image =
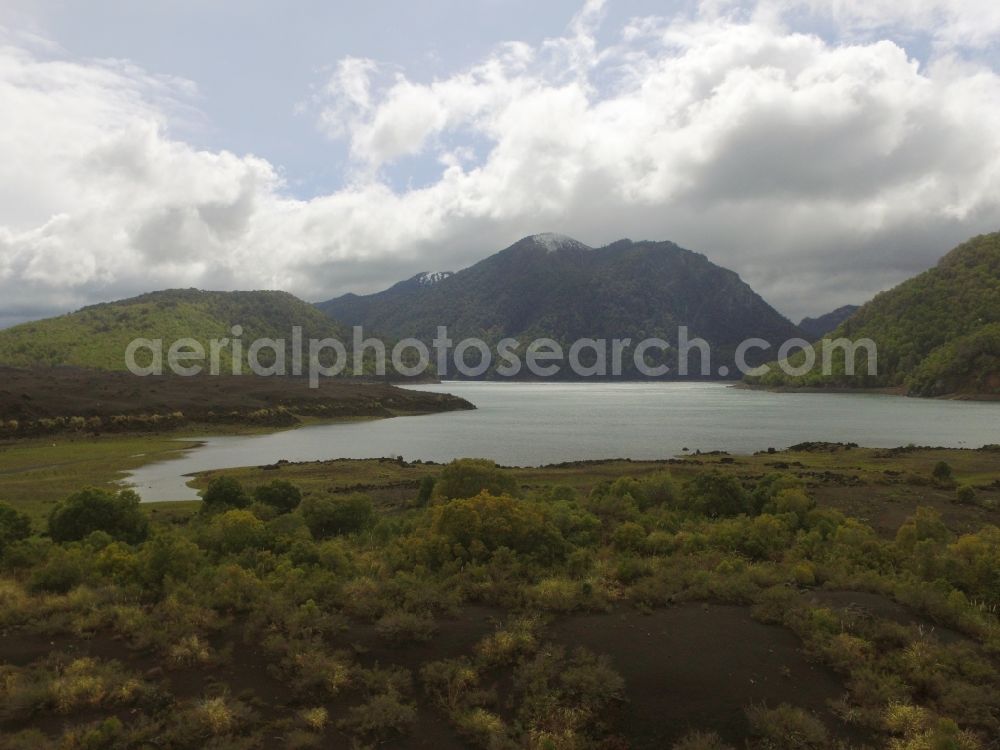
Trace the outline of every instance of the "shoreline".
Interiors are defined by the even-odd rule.
[[[771,386],[746,383],[738,380],[729,386],[736,389],[792,394],[801,393],[826,394],[885,395],[931,401],[937,400],[942,401],[1000,402],[1000,394],[976,393],[954,393],[937,396],[928,396],[910,395],[903,386],[868,388],[856,388],[839,386],[831,387],[803,386]]]

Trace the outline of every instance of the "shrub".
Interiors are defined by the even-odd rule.
[[[67,593],[83,582],[87,573],[89,561],[81,549],[54,547],[50,551],[44,563],[33,571],[30,580],[30,588],[34,591],[44,591],[54,593]]]
[[[414,613],[403,611],[396,611],[385,614],[376,624],[376,632],[384,639],[395,645],[402,645],[410,642],[429,641],[437,629],[432,616],[426,613]]]
[[[467,704],[479,684],[479,674],[467,657],[462,657],[425,663],[420,672],[420,678],[429,697],[440,707],[446,711],[453,712]]]
[[[168,658],[172,664],[180,666],[191,666],[210,663],[212,656],[211,648],[196,634],[183,637],[180,641],[169,647]]]
[[[528,597],[532,604],[544,610],[567,612],[577,608],[582,602],[581,587],[579,583],[570,579],[558,577],[549,577],[543,579],[529,589]]]
[[[749,510],[749,499],[743,487],[737,479],[717,471],[712,471],[698,475],[686,485],[685,504],[691,510],[710,517],[722,517],[739,515]]]
[[[276,480],[269,484],[260,486],[255,490],[254,497],[256,501],[275,509],[281,513],[289,513],[298,507],[302,499],[302,494],[298,487],[285,480]]]
[[[248,510],[230,510],[213,518],[205,535],[206,544],[212,549],[223,554],[229,554],[241,552],[247,549],[259,547],[263,544],[265,537],[265,524]]]
[[[134,544],[143,541],[148,535],[149,523],[145,514],[140,510],[140,497],[133,490],[122,490],[116,494],[97,488],[88,488],[72,495],[53,509],[48,520],[49,534],[55,542],[80,541],[96,531],[104,531],[115,539]]]
[[[957,501],[962,504],[974,504],[976,500],[976,491],[971,485],[963,485],[958,488],[956,495]]]
[[[433,494],[435,498],[447,500],[470,498],[486,492],[492,495],[507,495],[516,497],[520,495],[520,490],[514,478],[508,473],[501,469],[492,461],[480,459],[458,459],[444,468],[434,487]]]
[[[771,750],[808,750],[827,746],[828,735],[825,726],[814,716],[803,710],[783,703],[777,709],[768,709],[762,706],[749,708],[746,713],[751,727],[751,733],[758,739],[757,746]]]
[[[952,481],[953,477],[953,471],[950,465],[944,461],[939,461],[934,467],[932,471],[932,476],[937,482],[946,483]]]
[[[177,532],[164,530],[156,534],[141,547],[138,556],[139,574],[146,585],[158,589],[169,579],[180,582],[188,580],[197,572],[203,561],[204,553],[197,545]]]
[[[67,664],[48,684],[49,700],[59,713],[70,713],[85,707],[92,707],[132,701],[142,692],[143,686],[141,681],[122,672],[117,662],[100,662],[91,658],[79,658]]]
[[[312,731],[320,732],[324,730],[329,720],[329,715],[327,709],[323,707],[303,708],[299,713],[299,715],[305,725]]]
[[[421,479],[416,503],[418,507],[424,507],[428,505],[432,498],[436,482],[434,477],[426,476]]]
[[[772,473],[764,476],[757,482],[750,496],[750,512],[759,513],[783,490],[795,489],[800,490],[804,489],[802,481],[793,475],[778,473]]]
[[[777,515],[791,514],[795,516],[798,525],[804,525],[810,512],[815,508],[816,504],[803,490],[795,488],[781,489],[763,505],[762,512]]]
[[[240,701],[223,696],[206,698],[198,702],[193,711],[195,721],[204,731],[213,736],[220,736],[228,734],[238,729],[249,717],[250,712]]]
[[[483,639],[476,647],[477,656],[485,665],[493,667],[512,663],[522,656],[536,652],[539,645],[538,631],[542,625],[536,617],[522,617],[512,620],[509,624]]]
[[[816,582],[815,570],[812,564],[808,562],[800,562],[793,566],[792,571],[792,575],[798,585],[805,586],[813,586]]]
[[[727,745],[715,732],[710,732],[692,731],[687,734],[680,740],[674,743],[672,750],[732,750],[731,746]]]
[[[357,532],[370,527],[374,521],[374,512],[371,500],[366,494],[355,493],[346,495],[333,497],[309,497],[302,501],[300,509],[303,519],[314,537],[321,538]]]
[[[675,481],[669,473],[664,472],[647,477],[642,483],[645,497],[644,506],[675,506],[678,502],[680,495]]]
[[[630,552],[635,552],[640,550],[644,545],[647,535],[645,530],[640,524],[633,522],[625,522],[618,527],[613,533],[612,540],[615,547],[619,550]]]
[[[405,734],[416,720],[417,716],[416,708],[410,703],[404,701],[397,691],[391,690],[371,697],[365,704],[350,708],[347,717],[338,723],[341,728],[362,736],[386,739],[394,735]]]
[[[560,559],[565,552],[565,542],[557,527],[547,518],[535,504],[516,499],[508,495],[494,496],[485,492],[475,497],[450,501],[434,508],[432,530],[453,549],[455,545],[460,545],[471,558],[478,559],[502,547],[545,561]]]
[[[9,544],[28,538],[31,534],[31,522],[29,517],[6,504],[0,502],[0,556]]]
[[[460,733],[466,736],[478,746],[491,750],[498,748],[517,747],[507,740],[507,732],[502,717],[481,707],[476,707],[462,713],[455,718],[455,722]]]
[[[240,482],[231,477],[221,476],[212,480],[202,495],[202,512],[208,513],[219,512],[233,508],[246,508],[251,501]]]

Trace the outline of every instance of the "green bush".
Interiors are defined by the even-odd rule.
[[[277,480],[259,487],[254,491],[254,497],[257,502],[275,509],[280,513],[288,513],[295,510],[302,501],[302,494],[298,487],[285,480]]]
[[[950,465],[944,461],[939,461],[934,467],[932,471],[932,475],[935,480],[939,482],[946,483],[951,481],[953,477],[953,471]]]
[[[372,697],[364,704],[350,708],[346,718],[339,722],[340,728],[361,736],[384,740],[397,736],[406,734],[417,719],[417,711],[413,704],[404,700],[397,691],[391,690]]]
[[[32,590],[63,594],[68,592],[84,582],[90,567],[90,559],[79,546],[67,548],[53,547],[42,565],[34,570],[31,576],[29,584]]]
[[[308,497],[300,504],[300,511],[305,522],[313,536],[320,539],[333,536],[357,532],[370,527],[375,518],[372,502],[368,496],[360,493],[326,497]]]
[[[458,544],[470,557],[477,559],[503,547],[521,554],[548,561],[562,558],[566,550],[565,542],[557,527],[547,518],[535,504],[506,495],[494,496],[485,492],[475,497],[450,501],[433,508],[432,531],[452,548]]]
[[[96,531],[103,531],[115,539],[134,544],[142,541],[148,536],[149,520],[140,508],[140,497],[133,490],[122,490],[116,494],[97,488],[88,488],[72,495],[53,509],[48,520],[49,535],[56,542],[80,541]]]
[[[247,549],[261,547],[265,539],[265,523],[248,510],[237,510],[227,511],[216,516],[212,519],[205,533],[205,542],[208,547],[220,553],[227,554],[239,553]]]
[[[757,740],[753,745],[763,750],[810,750],[814,748],[824,748],[828,746],[828,734],[824,725],[815,717],[802,709],[783,704],[774,710],[763,707],[752,707],[746,711],[751,728],[751,732]]]
[[[434,489],[436,482],[433,476],[426,476],[421,479],[416,503],[418,507],[424,507],[429,504],[433,496]]]
[[[445,500],[471,498],[485,491],[492,495],[507,495],[515,497],[520,496],[520,490],[515,479],[508,473],[501,469],[492,461],[481,459],[459,459],[446,466],[434,486],[433,493],[435,498]]]
[[[958,488],[956,495],[957,501],[962,504],[975,504],[977,495],[974,488],[969,485],[963,485]]]
[[[30,518],[7,504],[0,503],[0,555],[2,555],[9,544],[26,539],[30,536],[32,531]]]
[[[220,512],[234,508],[244,508],[250,505],[251,499],[238,480],[227,476],[221,476],[212,480],[202,495],[203,506],[202,511],[206,513]]]
[[[156,534],[141,547],[138,556],[140,575],[146,585],[158,590],[168,579],[178,582],[186,581],[198,571],[204,560],[204,553],[196,544],[177,532],[165,530]]]
[[[376,624],[376,631],[380,637],[395,645],[402,645],[412,642],[422,642],[430,640],[436,631],[436,628],[433,617],[426,613],[415,613],[399,610],[385,614]]]
[[[622,524],[616,528],[612,536],[612,540],[616,549],[627,552],[634,552],[638,551],[643,547],[647,537],[646,531],[640,524],[630,521]]]
[[[750,512],[755,513],[762,512],[782,490],[804,490],[804,486],[801,480],[789,474],[773,473],[764,476],[758,481],[750,495]]]
[[[703,515],[714,518],[718,517],[735,516],[750,510],[749,498],[743,487],[737,479],[717,471],[712,471],[697,475],[685,488],[685,503],[687,508]]]
[[[762,509],[763,513],[783,516],[787,515],[794,516],[793,526],[802,526],[806,524],[810,512],[816,507],[816,504],[803,490],[796,488],[780,489],[774,496],[767,501]]]

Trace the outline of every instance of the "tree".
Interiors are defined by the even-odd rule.
[[[374,512],[371,500],[367,495],[356,493],[334,497],[309,497],[302,501],[300,509],[303,519],[314,537],[320,538],[356,532],[369,527],[374,522]]]
[[[1,555],[9,544],[28,538],[32,531],[30,518],[7,504],[0,503],[0,553]]]
[[[202,496],[203,503],[202,512],[208,513],[219,512],[230,509],[247,507],[250,503],[250,498],[240,483],[232,477],[224,476],[212,479]]]
[[[102,489],[91,487],[75,493],[54,508],[47,521],[50,537],[57,542],[79,541],[97,530],[105,532],[115,539],[133,544],[143,541],[148,536],[149,520],[140,508],[140,498],[134,491],[125,489],[115,494]]]
[[[302,501],[302,494],[299,488],[286,480],[276,480],[267,485],[262,485],[256,489],[254,496],[257,501],[276,509],[281,513],[287,513],[296,509]]]
[[[434,488],[434,497],[445,500],[475,497],[484,491],[492,495],[508,495],[514,497],[520,496],[520,489],[515,479],[508,473],[498,467],[495,462],[482,459],[457,459],[444,468]]]
[[[685,500],[689,509],[710,517],[736,516],[749,510],[749,499],[743,487],[736,478],[724,475],[716,470],[696,476],[686,487]]]

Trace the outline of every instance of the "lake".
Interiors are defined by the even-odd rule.
[[[406,459],[445,462],[458,457],[485,457],[507,465],[538,465],[576,460],[608,458],[659,459],[694,450],[746,453],[808,441],[854,442],[868,447],[891,447],[912,444],[973,448],[1000,441],[1000,403],[927,400],[875,394],[776,393],[740,389],[721,383],[544,383],[449,382],[413,388],[452,393],[473,402],[478,410],[314,426],[266,435],[213,437],[178,458],[141,467],[127,478],[146,501],[197,499],[196,493],[186,485],[185,475],[211,469],[268,464],[284,459],[290,461],[401,456]]]

